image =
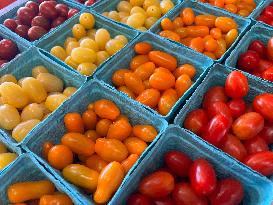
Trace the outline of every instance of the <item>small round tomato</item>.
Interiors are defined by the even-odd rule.
[[[246,104],[244,100],[242,99],[234,99],[230,100],[227,104],[227,105],[231,111],[231,114],[233,118],[237,118],[241,116],[241,115],[245,113],[246,108]]]
[[[84,125],[84,126],[87,130],[91,130],[95,129],[97,121],[98,121],[96,113],[92,110],[87,110],[82,114],[82,118]]]
[[[139,192],[149,197],[154,198],[161,198],[166,196],[171,193],[174,188],[174,178],[170,173],[163,171],[157,171],[143,178],[139,185]]]
[[[260,135],[267,143],[268,144],[272,144],[273,142],[273,123],[265,122],[265,123],[263,130],[259,133],[259,137]]]
[[[186,177],[188,176],[190,167],[192,163],[192,161],[188,156],[181,152],[177,151],[170,151],[164,155],[164,161],[169,169],[178,176]]]
[[[128,200],[126,205],[152,205],[151,201],[147,196],[140,194],[136,193],[138,194],[134,194],[130,196]]]
[[[269,149],[269,148],[266,142],[262,137],[258,136],[257,136],[253,138],[245,141],[244,144],[245,147],[248,153],[249,154],[253,154],[264,151],[268,151]]]
[[[216,175],[214,169],[210,163],[206,160],[204,159],[198,159],[194,161],[190,169],[190,173],[189,176],[192,188],[193,188],[196,193],[202,196],[203,195],[208,195],[213,192],[216,187],[217,181]]]
[[[63,145],[55,145],[49,150],[48,155],[48,160],[49,164],[55,168],[60,170],[66,167],[67,165],[72,164],[73,160],[73,154],[72,152],[67,146]]]
[[[255,69],[259,67],[259,65],[260,57],[258,53],[252,50],[250,50],[243,53],[241,54],[238,59],[238,68],[242,70],[250,72],[251,71],[255,71]]]
[[[261,56],[259,57],[264,57],[266,54],[266,48],[263,42],[259,40],[254,40],[249,46],[248,50],[252,50],[256,52]]]
[[[119,109],[114,102],[111,101],[106,99],[102,99],[97,101],[96,101],[94,105],[94,110],[97,115],[102,118],[105,118],[110,120],[114,120],[120,115],[120,111]]]
[[[273,94],[269,93],[264,93],[255,97],[253,102],[253,106],[256,112],[260,113],[264,118],[268,120],[273,122]]]
[[[228,97],[235,98],[235,99],[240,98],[241,98],[247,95],[249,90],[248,81],[245,75],[240,72],[236,71],[232,71],[228,76],[225,83],[225,91]]]
[[[198,110],[194,110],[190,112],[189,112],[185,119],[184,123],[184,127],[189,130],[193,132],[198,135],[201,135],[205,129],[206,126],[208,122],[208,117],[206,111],[203,109],[196,109]]]
[[[225,103],[221,102],[215,102],[211,104],[210,104],[207,109],[207,112],[210,119],[216,116],[217,115],[221,115],[225,117],[229,120],[230,124],[231,127],[232,122],[232,118],[231,111],[227,105]]]
[[[83,133],[84,131],[84,123],[80,114],[78,113],[67,113],[64,118],[64,120],[65,126],[69,133],[70,132],[76,132]]]
[[[267,55],[268,59],[272,61],[273,59],[273,38],[270,38],[267,45]]]
[[[272,81],[273,83],[273,67],[271,67],[267,69],[262,73],[262,78],[267,79],[265,80]]]
[[[240,204],[244,197],[244,189],[241,183],[237,180],[231,178],[227,178],[229,179],[226,179],[218,181],[217,186],[213,193],[209,196],[210,204],[213,205],[218,205],[222,204],[227,205],[236,205]]]
[[[273,63],[272,62],[267,60],[261,59],[259,63],[259,67],[255,70],[257,73],[262,73],[269,68],[273,67]]]
[[[209,105],[213,103],[214,102],[227,102],[227,96],[226,96],[224,87],[220,86],[214,86],[209,89],[204,96],[203,101],[203,105],[202,103],[203,108],[207,109]]]

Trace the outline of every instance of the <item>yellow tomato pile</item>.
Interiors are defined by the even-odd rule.
[[[162,19],[161,24],[162,31],[158,34],[161,36],[181,43],[195,50],[196,51],[208,56],[213,59],[219,59],[224,54],[227,49],[231,46],[238,36],[237,24],[232,18],[226,17],[219,17],[212,15],[207,14],[205,15],[197,15],[196,17],[194,11],[190,8],[184,8],[181,12],[179,16],[174,19],[173,21],[168,18]]]
[[[8,152],[7,147],[6,149],[5,145],[0,142],[0,171],[2,170],[8,165],[16,159],[17,155],[13,153]]]
[[[54,184],[47,180],[42,180],[40,181],[33,181],[21,182],[13,184],[8,188],[7,192],[8,198],[10,202],[13,205],[26,205],[30,204],[37,205],[37,204],[42,205],[73,205],[73,203],[71,199],[65,194],[59,192],[55,192],[55,188]]]
[[[121,22],[139,30],[144,31],[145,31],[151,27],[152,25],[156,23],[156,21],[164,15],[174,7],[172,0],[161,0],[163,1],[157,0],[130,0],[126,1],[120,1],[118,5],[117,6],[117,11],[113,11],[105,12],[101,15],[103,15],[116,21]]]
[[[137,55],[131,60],[130,67],[129,69],[120,69],[114,72],[112,76],[112,81],[116,88],[137,101],[150,107],[156,110],[163,115],[167,115],[180,97],[191,87],[193,79],[196,73],[195,67],[189,64],[186,64],[179,66],[176,58],[169,54],[163,51],[153,50],[152,45],[146,42],[140,42],[135,45],[134,49]]]
[[[75,69],[80,73],[87,76],[92,75],[98,66],[121,49],[128,43],[128,39],[123,35],[118,35],[111,39],[111,36],[107,29],[102,28],[98,29],[94,29],[95,23],[95,19],[93,15],[89,13],[84,13],[80,15],[79,24],[75,24],[72,29],[73,37],[68,37],[65,41],[63,47],[59,46],[54,46],[50,51],[51,54],[63,61],[70,66]]]
[[[76,87],[68,87],[64,89],[64,84],[62,80],[48,71],[44,66],[38,66],[32,69],[32,77],[25,77],[18,80],[12,75],[10,74],[3,75],[0,79],[0,128],[10,131],[12,131],[12,137],[19,143],[39,122],[47,117],[49,113],[53,112],[56,109],[70,96],[76,91]]]
[[[94,193],[93,199],[96,203],[101,204],[107,203],[118,188],[123,180],[126,174],[134,164],[148,145],[147,143],[152,142],[158,133],[154,127],[150,125],[138,125],[132,126],[126,116],[122,115],[116,104],[111,101],[105,99],[101,99],[89,105],[86,111],[81,115],[78,113],[69,113],[64,116],[64,123],[68,132],[61,137],[61,144],[55,145],[50,142],[45,142],[43,146],[43,155],[48,161],[51,166],[59,170],[62,170],[62,174],[65,179],[77,186],[81,187],[89,193]]]

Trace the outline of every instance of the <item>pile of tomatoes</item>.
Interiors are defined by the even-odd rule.
[[[9,186],[7,192],[8,198],[10,203],[13,203],[10,205],[54,205],[52,204],[59,205],[73,205],[73,203],[71,199],[65,194],[55,191],[55,187],[53,183],[47,180],[42,180],[40,181],[33,181],[21,182],[13,184]]]
[[[200,158],[193,161],[186,155],[184,153],[177,151],[168,151],[163,158],[166,166],[143,178],[140,182],[138,188],[138,193],[131,195],[127,202],[127,205],[174,205],[172,204],[181,205],[205,205],[209,204],[214,205],[226,204],[233,205],[239,205],[244,197],[244,190],[242,185],[237,179],[229,178],[218,180],[214,168],[207,160]]]
[[[232,18],[226,17],[219,17],[212,15],[206,14],[198,15],[196,16],[192,8],[184,8],[181,12],[179,16],[174,19],[173,21],[168,18],[162,19],[161,23],[161,27],[163,31],[159,32],[159,35],[166,38],[179,42],[195,50],[196,51],[208,56],[213,59],[219,59],[234,42],[238,36],[237,23]]]
[[[134,49],[137,55],[130,61],[130,69],[120,69],[114,72],[112,76],[112,81],[116,88],[137,101],[158,111],[162,115],[167,115],[178,100],[191,86],[193,84],[192,80],[196,73],[195,67],[189,64],[186,64],[179,66],[176,58],[165,52],[157,50],[151,50],[153,49],[151,44],[146,42],[140,42],[135,45]]]
[[[263,93],[255,96],[252,103],[248,104],[243,98],[247,96],[249,92],[249,87],[247,77],[240,72],[234,71],[228,75],[224,86],[215,86],[210,88],[205,94],[203,99],[202,108],[191,111],[186,117],[184,123],[184,127],[190,130],[200,136],[205,140],[219,148],[245,164],[255,170],[266,176],[269,176],[273,174],[273,152],[269,150],[269,145],[273,143],[273,94],[269,93]]]
[[[269,25],[273,26],[273,2],[266,7],[264,9],[261,14],[257,19],[259,21],[261,21]]]
[[[45,142],[43,149],[43,155],[48,161],[51,166],[62,171],[63,177],[70,182],[84,189],[89,193],[94,193],[93,199],[97,204],[107,203],[118,188],[126,174],[138,159],[150,142],[152,142],[158,134],[156,129],[150,125],[131,125],[128,118],[122,114],[116,104],[111,101],[105,99],[101,99],[93,103],[89,104],[87,110],[81,115],[78,113],[69,113],[65,115],[64,120],[65,126],[68,132],[61,139],[61,144],[55,145],[50,142]]]
[[[249,46],[247,51],[243,53],[239,56],[237,64],[238,68],[242,70],[250,73],[254,75],[270,81],[273,82],[273,38],[268,39],[267,47],[262,41],[258,40],[254,40]]]
[[[1,41],[0,42],[0,69],[7,63],[11,60],[15,58],[19,52],[19,51],[18,47],[16,43],[9,39],[4,39],[0,37]]]

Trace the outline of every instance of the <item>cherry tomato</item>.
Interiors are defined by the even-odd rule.
[[[166,68],[170,70],[170,71],[174,71],[177,67],[177,59],[171,55],[167,53],[160,51],[153,51],[149,52],[149,59],[157,65],[157,66]]]
[[[261,114],[264,118],[270,121],[273,121],[273,94],[267,93],[263,93],[265,94],[261,94],[255,97],[253,102],[253,106],[255,110],[256,111]]]
[[[183,75],[179,76],[175,83],[175,89],[178,95],[178,97],[180,97],[191,87],[193,83],[190,78],[187,74],[181,74]]]
[[[248,166],[266,176],[269,176],[273,174],[273,152],[269,151],[263,151],[265,152],[261,152],[250,155],[244,160],[244,163]]]
[[[238,138],[231,134],[228,134],[225,138],[225,139],[221,148],[222,150],[238,160],[241,161],[247,156],[247,152],[245,147],[244,146]]]
[[[268,144],[272,144],[273,142],[273,123],[265,122],[265,123],[263,130],[259,133],[259,137],[260,135],[267,143]]]
[[[114,102],[111,101],[106,99],[102,99],[97,101],[96,101],[94,105],[94,110],[97,115],[101,118],[105,118],[110,120],[114,120],[120,115],[120,111],[119,109]]]
[[[216,86],[212,87],[208,90],[204,96],[203,101],[203,108],[207,109],[209,105],[213,103],[214,102],[219,102],[217,101],[223,102],[227,102],[227,96],[226,96],[224,87],[220,86]]]
[[[173,205],[174,203],[173,199],[169,196],[162,198],[153,200],[154,205]]]
[[[152,108],[156,107],[159,101],[160,97],[160,93],[157,89],[151,88],[152,89],[147,89],[145,90],[141,93],[140,94],[136,99],[136,101],[137,101]]]
[[[135,125],[133,128],[133,132],[134,136],[135,136],[141,139],[146,142],[151,142],[155,139],[158,134],[156,129],[153,126],[149,125]]]
[[[124,119],[119,119],[121,120],[117,120],[110,125],[107,134],[107,138],[112,139],[117,139],[122,141],[123,140],[127,138],[130,134],[132,130],[132,126],[131,125],[128,121]]]
[[[273,67],[273,63],[270,61],[262,59],[260,59],[258,68],[255,70],[259,73],[262,73],[263,72],[269,68]]]
[[[229,120],[230,124],[231,127],[232,122],[232,118],[231,111],[227,105],[225,103],[221,102],[215,102],[211,104],[210,104],[207,109],[207,112],[210,119],[216,116],[217,115],[221,115],[225,117]]]
[[[225,83],[225,91],[228,96],[232,98],[241,98],[247,95],[249,90],[248,82],[246,76],[240,72],[236,71],[232,71],[228,76]]]
[[[165,90],[161,96],[158,103],[158,107],[159,113],[163,115],[167,115],[173,107],[177,101],[178,99],[178,98],[176,90],[172,89],[167,89],[169,90]]]
[[[124,81],[126,86],[132,91],[136,94],[138,94],[138,95],[142,93],[145,89],[145,87],[143,83],[141,78],[135,73],[125,73],[124,76]]]
[[[92,110],[87,110],[82,114],[82,118],[84,125],[84,126],[87,130],[91,130],[95,129],[97,121],[98,121],[96,113]]]
[[[184,24],[188,26],[193,24],[194,22],[195,16],[194,11],[190,8],[187,8],[183,9],[183,10],[180,15],[183,19]]]
[[[266,48],[262,41],[258,40],[253,40],[255,41],[251,41],[253,42],[249,45],[248,50],[252,50],[256,52],[260,55],[261,58],[265,56],[266,56]]]
[[[127,173],[128,173],[130,169],[131,169],[138,159],[140,157],[136,154],[131,154],[127,159],[123,160],[121,164],[126,174]]]
[[[151,201],[147,196],[137,193],[138,194],[134,194],[130,196],[128,200],[126,205],[152,205]]]
[[[47,160],[48,158],[48,156],[49,150],[55,145],[50,141],[46,142],[43,144],[43,146],[42,152],[43,158]]]
[[[193,188],[196,193],[202,196],[207,195],[213,192],[216,187],[217,180],[216,175],[214,169],[210,163],[206,160],[204,159],[198,159],[194,161],[190,169],[190,173],[189,176],[192,188]]]
[[[91,156],[86,159],[85,163],[87,167],[96,171],[100,173],[101,172],[103,168],[107,166],[107,162],[102,159],[102,158],[95,154]]]
[[[272,61],[273,59],[273,38],[270,38],[267,45],[267,55],[268,59]]]
[[[56,203],[54,204],[63,205],[73,205],[73,203],[69,197],[67,195],[63,194],[55,194],[53,195],[44,195],[40,198],[39,205],[50,205]]]
[[[101,119],[101,121],[100,119],[96,125],[96,132],[98,136],[106,137],[110,126],[112,123],[112,121],[108,119]]]
[[[137,43],[134,48],[135,52],[138,54],[144,55],[149,53],[152,49],[152,45],[146,42],[139,42],[141,43]]]
[[[259,21],[265,22],[263,23],[270,24],[271,23],[271,19],[267,16],[263,15],[260,16],[256,19]]]
[[[184,127],[189,130],[193,132],[198,135],[201,135],[205,129],[206,126],[208,122],[208,117],[206,111],[203,109],[196,109],[198,110],[194,110],[190,112],[189,112],[185,119],[184,123]]]
[[[164,155],[164,161],[169,169],[178,176],[186,177],[188,176],[190,167],[192,163],[192,161],[188,156],[181,152],[177,151],[170,151]]]
[[[116,71],[115,71],[112,76],[112,81],[115,86],[123,86],[125,85],[124,78],[124,74],[130,72],[130,70],[126,69],[120,69]]]
[[[241,183],[237,180],[230,178],[226,178],[228,179],[219,180],[217,184],[216,188],[213,193],[209,196],[210,204],[213,205],[236,205],[240,204],[244,197],[244,189]]]
[[[273,82],[273,67],[266,69],[262,74],[262,78],[267,80]]]
[[[255,71],[255,69],[259,67],[259,65],[260,57],[258,53],[252,50],[250,50],[243,53],[241,54],[238,59],[238,68],[242,70],[250,72]]]
[[[218,147],[219,147],[224,139],[224,138],[228,131],[230,126],[229,124],[230,124],[229,120],[225,117],[221,115],[216,115],[216,116],[212,118],[206,126],[205,130],[204,131],[201,136],[203,139],[212,144]]]
[[[130,67],[132,71],[133,69],[133,71],[138,67],[143,64],[150,61],[148,55],[135,55],[137,56],[133,57],[130,63]]]
[[[139,185],[139,192],[149,197],[154,198],[161,198],[166,196],[172,192],[174,188],[174,178],[170,173],[163,171],[157,171],[147,176],[142,179]]]
[[[173,198],[175,202],[175,204],[180,205],[180,204],[187,205],[208,205],[208,203],[206,198],[202,196],[198,196],[193,189],[190,184],[186,183],[177,183],[172,193]]]
[[[272,6],[268,6],[263,10],[262,15],[263,15],[271,19],[272,21],[273,19],[273,7]]]
[[[48,156],[48,160],[49,164],[55,168],[60,170],[64,168],[68,165],[72,163],[73,161],[73,154],[72,152],[67,146],[63,145],[54,145],[49,151]]]
[[[255,137],[245,141],[244,144],[245,147],[249,155],[250,154],[254,154],[259,152],[268,151],[269,149],[269,148],[266,142],[262,137],[258,136]]]
[[[175,27],[174,26],[173,22],[168,18],[164,18],[163,20],[162,18],[161,25],[162,29],[165,30],[174,30]]]
[[[246,109],[246,104],[244,100],[242,99],[234,99],[230,100],[227,104],[227,105],[231,111],[231,114],[233,118],[237,118],[241,116],[241,115],[245,113]]]
[[[141,65],[137,68],[135,68],[137,69],[133,72],[138,75],[139,78],[141,78],[141,80],[145,80],[149,79],[149,78],[153,73],[155,69],[155,64],[152,62],[149,62],[145,63]]]
[[[69,133],[70,132],[76,132],[83,133],[84,131],[84,123],[80,114],[78,113],[67,113],[64,118],[64,120],[65,126]]]

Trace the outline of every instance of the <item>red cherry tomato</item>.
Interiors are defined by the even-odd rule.
[[[266,142],[262,137],[258,136],[257,136],[253,138],[245,141],[244,144],[245,147],[249,155],[250,154],[254,154],[259,152],[268,151],[269,149],[269,148]]]
[[[220,86],[214,86],[209,89],[204,96],[203,101],[203,105],[202,103],[203,108],[207,109],[209,105],[213,103],[214,102],[227,102],[227,98],[228,99],[225,93],[224,87]]]
[[[270,61],[262,59],[260,59],[259,64],[259,65],[255,71],[258,73],[262,73],[269,68],[273,67],[273,63]]]
[[[174,187],[174,178],[170,173],[163,171],[157,171],[149,175],[142,179],[139,186],[139,191],[140,193],[152,198],[161,198],[166,196],[170,193],[171,193]]]
[[[201,135],[205,128],[208,122],[208,119],[206,111],[203,109],[196,109],[198,110],[194,110],[190,112],[189,112],[185,119],[184,123],[184,127],[189,130],[198,135]]]
[[[260,57],[258,53],[254,51],[250,50],[243,53],[239,56],[238,63],[238,68],[245,71],[250,72],[255,71],[255,70],[259,65]]]
[[[264,151],[266,152],[261,152],[254,154],[248,156],[244,161],[245,164],[255,170],[266,176],[269,176],[273,174],[273,152],[269,151]]]
[[[273,38],[270,38],[267,44],[267,56],[269,60],[273,61]]]
[[[218,181],[217,186],[213,193],[209,196],[210,204],[213,205],[236,205],[240,204],[244,197],[244,190],[242,184],[237,180],[229,178],[230,179],[226,179]]]
[[[266,48],[262,41],[258,40],[254,40],[249,46],[248,50],[252,50],[256,52],[261,56],[259,57],[263,57],[266,56]]]
[[[257,20],[260,21],[261,21],[267,24],[270,24],[271,20],[272,19],[264,15],[262,15],[258,17]]]
[[[263,130],[259,133],[259,137],[260,135],[267,143],[268,144],[272,144],[273,142],[273,123],[265,122],[265,123]]]
[[[210,163],[207,160],[203,159],[198,159],[194,161],[190,169],[190,173],[189,177],[190,179],[191,185],[195,192],[199,195],[207,195],[213,192],[216,187],[217,179],[216,180],[216,175],[214,169]]]
[[[186,177],[188,176],[190,167],[192,163],[192,161],[188,156],[181,152],[177,151],[169,151],[171,152],[166,153],[164,157],[164,161],[168,168],[174,173],[178,176]]]
[[[169,196],[162,198],[153,200],[153,205],[174,205],[174,203],[173,199]]]
[[[268,6],[263,10],[262,15],[263,15],[269,18],[271,19],[269,20],[273,20],[273,7],[272,6]]]
[[[241,161],[247,156],[247,152],[245,147],[244,146],[238,138],[231,134],[228,134],[225,138],[224,143],[223,141],[223,146],[221,147],[223,151],[229,154],[233,157],[240,161]]]
[[[236,71],[232,71],[228,76],[225,83],[225,91],[227,96],[237,99],[237,98],[241,98],[247,95],[249,90],[248,81],[246,77],[243,73]]]
[[[216,116],[217,115],[221,115],[225,117],[229,120],[230,124],[229,126],[231,126],[232,122],[232,118],[231,111],[227,105],[225,103],[221,102],[215,102],[211,104],[210,104],[207,109],[207,112],[210,119]]]
[[[273,94],[269,93],[263,93],[265,94],[261,94],[255,97],[253,102],[253,106],[256,112],[260,113],[264,118],[272,122],[273,122]]]
[[[130,196],[127,202],[127,205],[152,205],[152,204],[150,199],[144,195],[140,194],[136,193],[138,194],[134,194]]]
[[[221,115],[218,115],[216,116],[210,120],[205,129],[201,137],[205,140],[214,145],[218,147],[219,147],[224,139],[224,137],[227,133],[230,127],[229,122],[229,120],[225,117]]]
[[[172,193],[173,198],[175,202],[175,204],[180,205],[207,205],[208,203],[206,198],[202,196],[198,196],[192,188],[190,184],[186,183],[180,183],[176,184],[174,189]]]
[[[273,67],[266,69],[262,74],[262,78],[263,78],[269,81],[273,82]]]
[[[227,104],[227,105],[231,111],[231,114],[233,118],[237,118],[241,116],[241,115],[245,113],[246,108],[246,104],[244,100],[242,99],[234,99],[230,100]]]

